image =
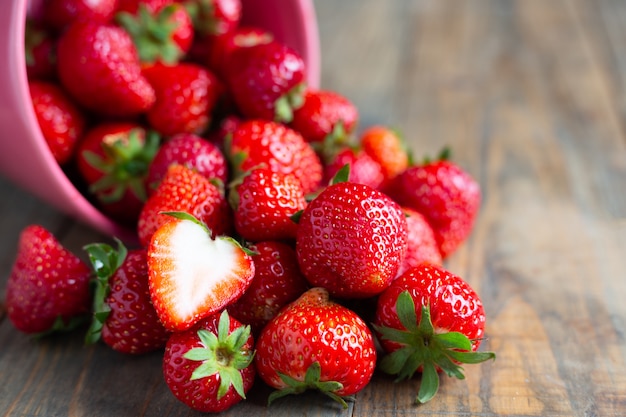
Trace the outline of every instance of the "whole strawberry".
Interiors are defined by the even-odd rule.
[[[334,155],[327,155],[324,166],[324,178],[323,183],[329,183],[344,166],[348,165],[350,169],[348,180],[351,182],[364,184],[376,189],[379,188],[384,181],[384,176],[380,164],[361,149],[357,147],[338,145]]]
[[[407,252],[398,273],[398,276],[407,270],[422,263],[426,262],[438,265],[442,265],[442,258],[432,229],[423,215],[409,208],[402,207],[407,222],[408,236]]]
[[[179,331],[189,329],[202,319],[222,310],[242,296],[252,281],[255,271],[251,253],[232,238],[227,236],[214,237],[206,225],[188,213],[180,212],[167,213],[172,219],[158,228],[152,237],[148,250],[149,283],[151,299],[161,322],[168,330]]]
[[[411,158],[402,138],[399,133],[388,127],[380,125],[374,125],[364,130],[359,137],[359,142],[362,149],[381,166],[384,181],[388,181],[401,173],[408,168]]]
[[[128,251],[122,243],[118,242],[117,250],[106,244],[90,244],[85,247],[96,275],[92,323],[86,338],[86,343],[94,343],[101,340],[115,351],[130,354],[142,354],[163,348],[170,334],[160,322],[151,301],[148,283],[147,255],[145,249],[136,249]]]
[[[245,117],[250,118],[259,118],[289,123],[293,117],[293,110],[301,106],[303,101],[302,96],[306,86],[306,79],[304,62],[299,54],[289,47],[277,40],[237,49],[229,56],[227,64],[227,83],[238,106]]]
[[[310,202],[301,215],[297,232],[296,249],[302,271],[311,285],[325,287],[333,296],[343,298],[364,298],[374,296],[387,288],[395,277],[403,261],[407,247],[407,223],[401,208],[386,195],[366,185],[348,182],[338,182],[329,186]]]
[[[264,241],[249,245],[250,250],[255,252],[253,259],[255,267],[255,274],[251,284],[242,297],[228,307],[229,314],[243,323],[250,325],[254,334],[258,334],[263,327],[278,313],[280,309],[300,296],[308,289],[308,283],[300,271],[295,252],[292,246],[281,242],[271,241]]]
[[[255,361],[258,374],[266,383],[277,390],[270,395],[269,402],[286,395],[301,393],[308,389],[318,390],[345,405],[344,397],[360,392],[369,382],[373,374],[376,362],[376,352],[372,335],[365,322],[353,311],[330,300],[326,290],[320,287],[311,289],[281,310],[279,314],[266,325],[257,340]]]
[[[116,10],[118,4],[118,0],[47,0],[42,3],[43,10],[42,15],[47,25],[52,28],[58,31],[62,31],[74,22],[80,20],[88,20],[107,23],[112,19]]]
[[[61,88],[51,82],[30,80],[29,85],[29,90],[33,107],[38,124],[54,158],[59,164],[64,165],[73,158],[78,141],[82,137],[85,126],[85,118],[79,109]]]
[[[293,174],[301,183],[305,194],[313,193],[320,187],[322,178],[323,168],[321,161],[313,149],[300,134],[282,124],[266,120],[255,119],[241,122],[232,134],[226,146],[226,152],[235,170],[234,174],[239,175],[247,171],[263,166],[273,171],[285,174]]]
[[[28,79],[51,80],[56,78],[56,37],[39,21],[32,19],[27,19],[26,23],[24,36],[25,50],[25,63]]]
[[[115,25],[102,23],[90,19],[75,21],[61,36],[57,45],[58,74],[62,85],[77,102],[98,115],[122,117],[133,117],[144,112],[153,105],[156,99],[155,91],[143,75],[136,49],[131,38],[125,30]]]
[[[183,165],[174,164],[169,167],[162,181],[143,206],[140,212],[137,224],[137,231],[140,244],[145,247],[149,245],[151,237],[161,225],[171,220],[170,216],[162,214],[162,212],[175,211],[187,212],[200,220],[208,226],[214,236],[229,234],[233,228],[232,211],[222,189],[201,174]]]
[[[9,319],[18,330],[29,334],[46,333],[61,330],[68,330],[85,321],[90,310],[90,294],[89,285],[91,272],[87,264],[60,244],[50,231],[39,225],[30,225],[23,229],[19,238],[17,253],[6,287],[6,305]]]
[[[293,175],[274,172],[266,168],[258,168],[243,177],[238,185],[231,192],[229,197],[234,208],[234,219],[235,229],[240,236],[246,240],[254,242],[266,240],[295,240],[298,225],[290,218],[295,214],[306,207],[305,195],[300,181]]]
[[[144,69],[143,73],[155,90],[156,100],[153,106],[147,110],[147,118],[149,125],[163,136],[170,136],[181,133],[188,133],[201,134],[206,131],[211,120],[211,114],[218,98],[221,93],[221,85],[215,76],[203,67],[192,63],[179,63],[175,65],[156,64]]]
[[[467,238],[472,230],[480,207],[481,193],[479,184],[472,178],[470,174],[453,162],[447,160],[445,154],[438,159],[410,167],[397,176],[384,190],[401,205],[412,209],[424,215],[433,229],[441,254],[444,259],[453,253]]]
[[[388,354],[382,360],[380,366],[383,371],[397,376],[397,380],[411,378],[417,370],[422,372],[422,381],[417,398],[417,402],[427,402],[436,394],[439,384],[438,371],[443,370],[447,375],[463,379],[464,377],[459,363],[478,363],[496,357],[493,352],[476,352],[484,336],[485,314],[481,300],[468,283],[458,276],[439,266],[423,264],[408,270],[394,281],[378,298],[375,319],[375,328],[382,346]]]

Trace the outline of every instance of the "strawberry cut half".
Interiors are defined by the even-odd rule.
[[[211,232],[206,225],[190,214],[179,212],[165,212],[173,218],[161,226],[153,235],[148,250],[149,289],[152,301],[161,322],[167,330],[178,331],[186,330],[202,319],[219,311],[238,299],[249,286],[254,275],[254,265],[250,251],[228,236],[211,237]]]

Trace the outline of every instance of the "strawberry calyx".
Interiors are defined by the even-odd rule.
[[[320,363],[316,361],[311,364],[307,369],[303,381],[298,380],[280,372],[276,372],[286,387],[272,392],[268,398],[268,407],[277,399],[290,395],[297,395],[309,390],[316,390],[329,397],[343,406],[343,408],[348,408],[346,400],[353,400],[353,396],[341,396],[335,393],[344,387],[340,382],[334,381],[320,381],[321,373],[321,367]]]
[[[424,157],[424,158],[422,162],[425,166],[426,165],[433,162],[440,161],[447,161],[451,159],[452,155],[452,151],[450,147],[446,146],[444,146],[439,152],[435,158],[434,159],[428,156]],[[409,164],[412,165],[412,161],[410,161]]]
[[[306,83],[303,82],[296,85],[276,100],[274,104],[275,108],[275,121],[285,123],[290,123],[293,119],[293,112],[299,108],[304,104],[304,94],[306,90]]]
[[[219,319],[217,335],[209,331],[202,329],[198,330],[197,334],[202,347],[192,348],[182,356],[188,360],[202,362],[192,373],[191,380],[196,380],[218,374],[219,384],[217,397],[218,401],[226,394],[231,385],[241,397],[245,399],[244,385],[240,371],[251,365],[255,353],[243,348],[250,336],[251,330],[249,324],[235,328],[229,335],[230,319],[227,311],[223,310]]]
[[[141,139],[141,129],[133,129],[126,135],[111,135],[110,140],[106,137],[102,143],[104,157],[90,151],[84,151],[83,156],[90,165],[102,173],[102,177],[90,185],[89,191],[97,196],[102,202],[109,203],[119,201],[129,189],[143,202],[147,197],[145,182],[150,164],[159,147],[160,138],[156,132],[151,131],[147,133],[145,141]]]
[[[164,7],[156,13],[151,12],[149,8],[144,4],[139,4],[138,10],[136,15],[124,11],[117,13],[115,18],[118,24],[122,26],[131,37],[136,47],[139,58],[142,63],[151,64],[159,61],[166,64],[174,64],[178,62],[185,53],[174,40],[173,36],[179,24],[171,20],[172,16],[176,10],[176,6],[171,4]]]
[[[421,320],[417,321],[414,302],[408,291],[404,291],[398,297],[396,303],[397,316],[406,330],[401,330],[383,326],[373,325],[375,329],[383,339],[402,344],[401,348],[383,357],[380,366],[381,370],[392,375],[397,375],[396,382],[406,379],[410,379],[418,369],[422,368],[422,378],[416,402],[424,403],[432,399],[437,393],[439,386],[439,379],[438,370],[443,370],[448,376],[464,379],[463,368],[458,364],[474,364],[483,362],[489,359],[495,359],[495,352],[473,352],[470,338],[459,332],[450,332],[444,333],[436,332],[432,324],[429,306],[421,306]]]
[[[126,259],[128,251],[121,241],[116,239],[118,247],[116,249],[109,245],[104,243],[97,243],[86,245],[84,248],[87,253],[95,275],[92,281],[94,286],[93,305],[93,317],[85,338],[85,344],[93,344],[100,340],[102,329],[111,311],[111,309],[106,300],[110,292],[109,280],[122,265]]]

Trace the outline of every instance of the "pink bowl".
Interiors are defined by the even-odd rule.
[[[4,3],[0,21],[0,173],[21,187],[29,191],[57,209],[93,227],[103,233],[127,240],[135,240],[135,231],[122,228],[104,215],[78,191],[53,158],[39,128],[31,103],[25,66],[24,45],[25,22],[27,15],[37,11],[41,0],[11,0]],[[271,31],[275,37],[298,51],[302,56],[307,66],[309,85],[319,87],[320,69],[319,41],[315,13],[312,0],[243,0],[244,23],[261,27]]]

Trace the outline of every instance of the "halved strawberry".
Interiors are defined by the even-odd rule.
[[[241,296],[251,283],[255,270],[250,251],[244,248],[232,238],[225,236],[211,238],[211,232],[206,225],[188,213],[172,212],[172,220],[162,225],[154,234],[148,248],[149,287],[152,301],[161,322],[168,329],[174,331],[186,330],[202,319],[221,310]]]

